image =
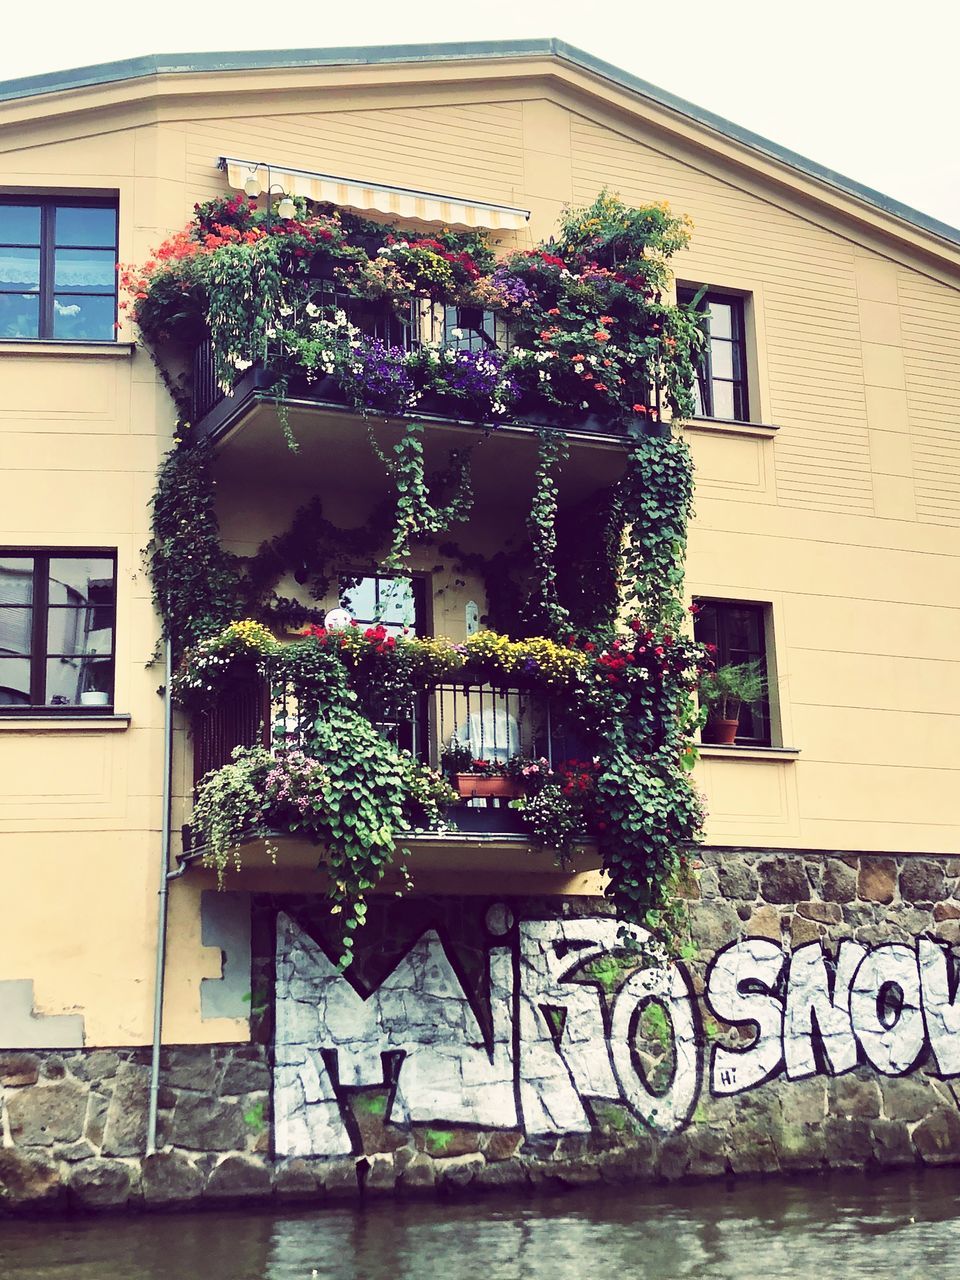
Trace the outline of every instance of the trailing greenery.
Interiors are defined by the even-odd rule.
[[[686,243],[687,225],[659,205],[634,210],[604,192],[588,209],[566,211],[556,240],[496,263],[479,237],[411,236],[326,211],[270,223],[243,198],[200,206],[194,224],[128,280],[142,332],[154,345],[211,338],[220,385],[229,388],[253,361],[266,361],[279,379],[329,383],[350,408],[405,417],[400,440],[388,450],[370,433],[393,490],[362,526],[335,527],[315,499],[295,515],[292,525],[245,560],[225,553],[219,542],[210,452],[186,431],[162,467],[154,502],[154,535],[148,554],[158,608],[180,654],[173,692],[191,713],[212,705],[240,664],[255,665],[274,692],[296,688],[296,727],[282,720],[273,750],[250,749],[202,782],[194,821],[209,856],[222,872],[245,840],[280,830],[301,833],[324,847],[334,907],[345,919],[345,963],[369,893],[396,855],[401,830],[437,827],[454,796],[446,781],[397,748],[375,726],[406,717],[416,695],[450,679],[533,689],[548,701],[553,724],[577,743],[578,761],[466,761],[467,772],[507,772],[523,792],[513,805],[531,839],[566,859],[581,838],[597,841],[618,915],[668,938],[678,933],[677,883],[702,823],[701,802],[690,781],[697,682],[706,666],[704,651],[689,638],[681,588],[693,473],[688,450],[659,422],[662,403],[676,416],[692,411],[690,390],[700,338],[696,314],[664,300],[671,254]],[[463,644],[363,627],[327,632],[321,610],[336,575],[362,564],[408,570],[413,547],[434,545],[472,510],[469,450],[453,455],[443,473],[427,474],[421,413],[433,409],[471,421],[543,421],[526,542],[485,557],[446,541],[439,554],[484,577],[490,624]],[[381,304],[400,317],[417,293],[437,303],[494,310],[509,336],[503,350],[475,353],[440,344],[409,351],[364,333],[356,317],[314,301],[318,279],[365,306]],[[622,478],[579,510],[559,513],[558,478],[568,453],[564,428],[586,418],[625,431]],[[277,583],[290,572],[314,604],[277,596]],[[281,644],[269,625],[310,625],[301,638]],[[446,742],[446,768],[465,767]]]

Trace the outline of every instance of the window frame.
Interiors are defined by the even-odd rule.
[[[750,611],[756,615],[756,628],[760,643],[759,658],[766,687],[761,698],[754,706],[754,715],[759,722],[760,732],[748,735],[740,733],[738,724],[735,746],[769,748],[779,745],[775,740],[778,724],[772,700],[772,686],[775,671],[771,617],[771,606],[768,602],[702,595],[695,595],[692,603],[700,608],[694,619],[694,633],[697,640],[697,620],[705,607],[725,607]],[[721,666],[731,661],[729,639],[724,634],[718,618],[716,665]],[[733,662],[745,661],[741,657]]]
[[[749,423],[750,419],[750,362],[747,341],[747,295],[735,292],[706,288],[697,305],[697,311],[706,322],[706,342],[695,370],[700,393],[702,412],[695,416],[718,421]],[[738,358],[740,377],[723,378],[713,375],[713,341],[730,343],[731,349],[731,368],[736,372]],[[710,333],[708,312],[711,302],[730,307],[731,317],[731,338],[715,337]],[[716,413],[714,382],[728,383],[733,389],[734,413],[733,417],[721,416]],[[703,286],[678,285],[677,294],[679,302],[690,304]]]
[[[431,577],[429,573],[421,571],[401,572],[385,572],[368,566],[361,569],[345,568],[336,571],[337,587],[336,591],[337,603],[336,607],[345,607],[340,604],[343,593],[339,584],[341,579],[348,578],[359,580],[368,579],[375,579],[380,581],[402,579],[410,582],[413,596],[415,620],[413,634],[420,636],[433,636],[433,621],[429,588]],[[364,628],[378,625],[377,621],[356,618],[357,625]],[[389,628],[398,624],[384,623]],[[377,588],[377,596],[379,601],[379,588]]]
[[[116,695],[117,587],[117,547],[15,546],[1,545],[0,558],[33,559],[33,584],[30,653],[26,655],[30,663],[30,695],[32,700],[40,691],[46,696],[49,628],[49,568],[51,559],[108,559],[112,566],[114,597],[112,605],[113,617],[111,629],[111,677],[107,704],[95,706],[84,706],[80,704],[52,705],[45,702],[31,702],[24,705],[0,704],[0,718],[47,717],[54,718],[114,715]]]
[[[79,196],[27,193],[17,194],[8,192],[0,195],[0,208],[12,206],[36,206],[40,208],[38,311],[38,330],[36,335],[4,337],[3,342],[54,342],[67,344],[88,343],[112,344],[117,341],[119,308],[119,200],[117,196]],[[57,294],[67,294],[70,290],[55,288],[55,254],[57,249],[93,249],[112,250],[114,258],[113,292],[93,292],[81,295],[85,297],[113,297],[112,331],[110,338],[64,337],[55,334],[54,302]],[[57,245],[56,240],[56,212],[57,208],[88,208],[111,209],[115,214],[113,245]],[[0,293],[23,297],[23,291],[4,289]],[[0,240],[0,248],[24,247]]]

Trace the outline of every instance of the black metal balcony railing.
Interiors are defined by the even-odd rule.
[[[332,321],[340,311],[360,332],[406,351],[412,351],[426,345],[442,345],[455,349],[475,352],[487,349],[507,350],[511,340],[509,327],[498,314],[471,306],[449,306],[421,296],[411,299],[401,315],[385,303],[363,299],[341,292],[330,280],[315,280],[310,283],[288,320],[292,328],[297,323],[299,311],[309,305],[318,309],[317,317]],[[225,394],[216,380],[211,342],[207,339],[194,350],[192,377],[194,422],[199,421],[223,399]],[[268,366],[278,353],[267,348],[262,356]]]
[[[402,715],[386,717],[374,704],[367,707],[367,713],[380,732],[399,747],[410,751],[423,764],[449,773],[471,770],[468,761],[482,760],[501,765],[518,756],[558,763],[573,754],[564,734],[555,728],[549,702],[541,694],[518,688],[496,688],[479,680],[441,683],[428,693],[419,695]],[[253,669],[239,674],[226,686],[216,704],[195,718],[193,726],[194,781],[229,762],[233,748],[263,745],[278,751],[308,748],[309,728],[321,714],[320,702],[311,690],[292,683],[273,685],[272,690]],[[520,830],[516,817],[499,797],[486,800],[466,798],[447,815],[450,824],[464,830],[507,832]],[[454,753],[460,756],[460,765],[450,764]]]

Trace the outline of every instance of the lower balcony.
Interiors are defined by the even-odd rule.
[[[384,738],[448,781],[454,799],[445,810],[442,830],[433,832],[412,831],[423,856],[431,846],[438,850],[472,836],[528,846],[531,836],[514,804],[549,777],[561,776],[564,768],[582,754],[575,736],[562,724],[557,705],[540,690],[498,686],[465,674],[454,680],[437,683],[398,712],[379,706],[374,692],[363,712]],[[220,695],[210,707],[195,714],[192,723],[194,784],[230,762],[234,748],[265,747],[277,758],[308,750],[310,729],[322,713],[315,690],[306,685],[265,679],[253,665],[238,665],[222,686]],[[189,850],[189,830],[184,845]]]

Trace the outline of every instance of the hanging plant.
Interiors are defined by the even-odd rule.
[[[557,586],[557,522],[558,492],[556,474],[557,467],[569,456],[569,444],[563,432],[553,428],[543,428],[538,433],[538,465],[536,470],[534,496],[527,522],[533,554],[533,571],[525,611],[527,624],[533,629],[555,637],[570,629],[569,613],[560,603]]]
[[[473,494],[470,469],[471,449],[450,451],[448,469],[428,479],[425,466],[422,422],[406,422],[401,440],[389,452],[382,449],[370,430],[372,448],[393,479],[396,496],[396,508],[392,542],[383,567],[392,570],[401,570],[408,564],[413,540],[446,531],[452,524],[466,520],[473,506]],[[437,505],[432,495],[439,490],[453,491],[446,504]]]

